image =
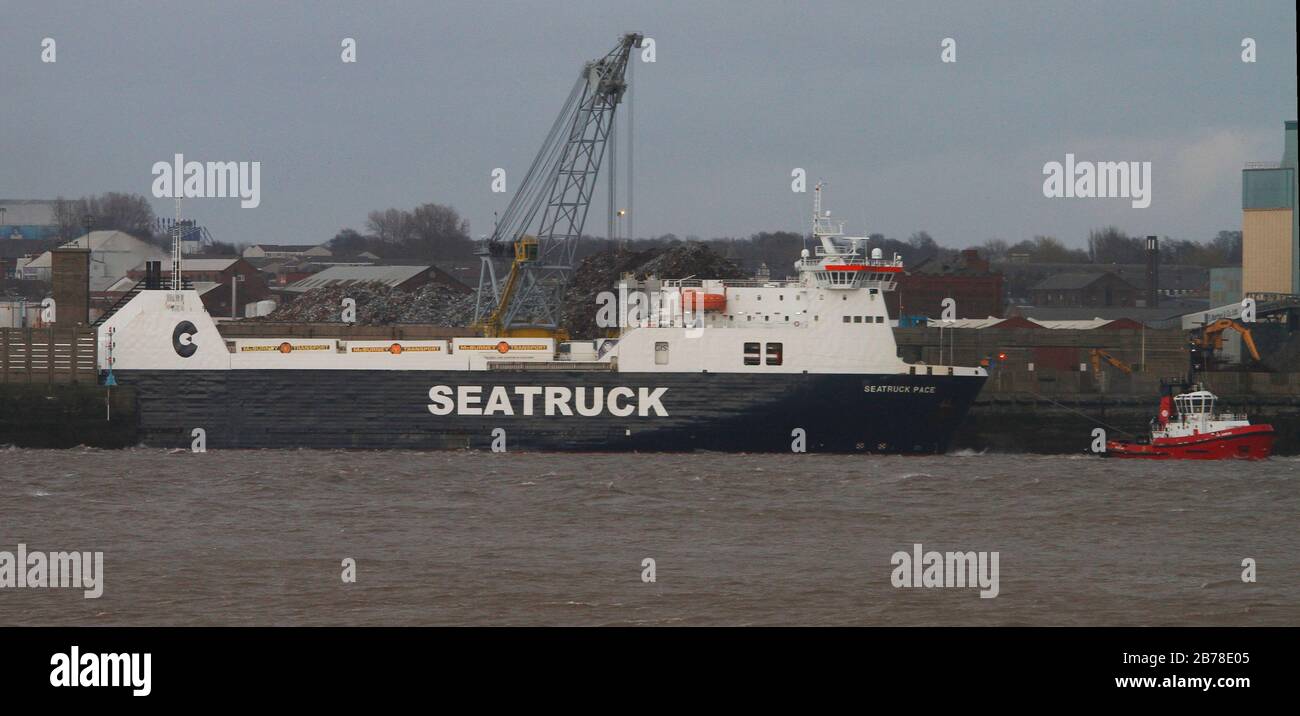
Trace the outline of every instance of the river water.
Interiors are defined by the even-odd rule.
[[[197,454],[150,449],[0,450],[0,551],[103,551],[103,596],[87,600],[80,589],[0,588],[0,625],[428,625],[461,624],[616,625],[1249,625],[1300,623],[1300,458],[1277,458],[1259,463],[1128,462],[1085,457],[956,454],[942,457],[502,454],[470,452],[219,451]],[[998,553],[998,596],[983,600],[979,588],[895,588],[893,554],[922,550]],[[1255,560],[1255,582],[1242,582],[1245,558]],[[355,560],[355,582],[343,581],[344,559]]]

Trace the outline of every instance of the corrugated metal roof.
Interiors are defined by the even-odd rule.
[[[187,271],[223,271],[228,268],[239,260],[238,258],[223,257],[225,258],[204,258],[200,259],[190,258],[182,258],[182,272]],[[164,273],[170,273],[170,264],[165,264],[163,268]]]
[[[1062,273],[1049,276],[1032,286],[1030,290],[1075,290],[1084,288],[1102,279],[1107,273],[1083,273]]]
[[[319,244],[301,245],[256,244],[248,248],[259,248],[264,251],[275,252],[303,252],[323,246]]]
[[[1032,322],[1049,329],[1078,330],[1090,330],[1102,327],[1111,323],[1116,319],[1109,319],[1097,318],[1082,320],[1044,320],[1029,318]]]
[[[290,285],[287,290],[301,292],[325,286],[346,285],[357,283],[380,283],[394,287],[406,282],[431,268],[431,266],[333,266]]]
[[[1083,320],[1047,320],[1028,318],[1030,322],[1046,329],[1057,330],[1091,330],[1104,327],[1114,322],[1115,318],[1094,318]],[[929,320],[929,327],[968,329],[984,329],[997,327],[1010,322],[1014,324],[1024,320],[1019,318],[1005,318],[990,317],[978,319],[959,319],[947,322],[935,319]],[[1028,326],[1012,326],[1002,327],[1026,327]]]
[[[970,318],[945,321],[937,319],[931,319],[928,323],[929,327],[971,329],[982,329],[994,326],[1006,320],[1005,318],[989,317],[976,319]]]
[[[111,245],[119,240],[126,241],[130,249],[116,249],[120,251],[135,250],[141,248],[154,248],[149,244],[125,232],[110,230],[103,231],[92,231],[89,235],[89,246],[92,252],[101,252],[113,249]],[[52,257],[49,252],[46,252],[27,264],[25,268],[47,268],[51,267]],[[85,248],[87,244],[87,234],[64,243],[60,248]]]

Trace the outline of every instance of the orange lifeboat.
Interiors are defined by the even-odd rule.
[[[705,311],[724,311],[726,306],[726,297],[722,294],[705,293],[697,289],[682,289],[683,306],[684,310],[698,310],[702,308]]]

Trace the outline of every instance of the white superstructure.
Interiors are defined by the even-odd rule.
[[[1214,413],[1218,397],[1206,390],[1198,390],[1174,396],[1174,414],[1163,427],[1153,429],[1151,438],[1178,438],[1222,431],[1238,427],[1249,426],[1250,422],[1244,414]]]

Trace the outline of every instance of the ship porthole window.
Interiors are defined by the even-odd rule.
[[[743,344],[743,351],[744,365],[760,365],[760,344],[756,342],[748,342]]]
[[[783,357],[783,343],[766,343],[766,365],[782,365]]]
[[[856,323],[862,323],[862,316],[853,316],[853,322]]]
[[[846,315],[844,316],[843,317],[843,323],[847,323],[851,322],[851,317]]]

